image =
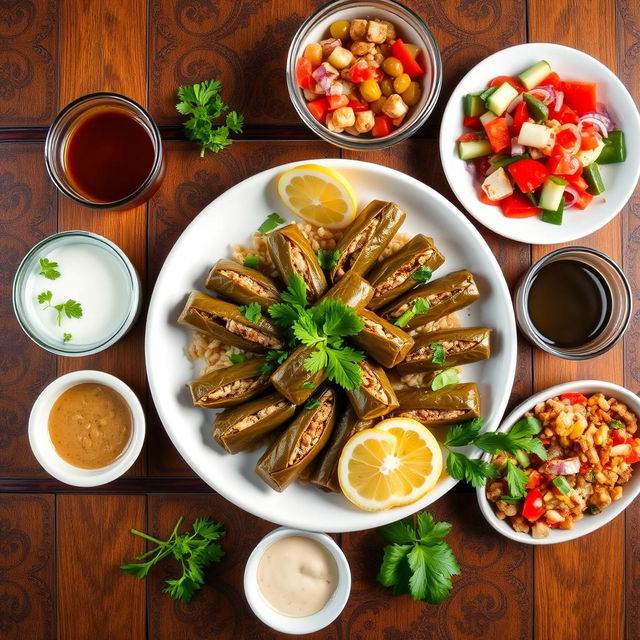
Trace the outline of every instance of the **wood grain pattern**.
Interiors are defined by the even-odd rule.
[[[129,533],[130,528],[145,530],[145,496],[116,496],[66,495],[57,497],[57,539],[56,543],[57,583],[58,639],[63,640],[126,638],[132,640],[142,640],[145,636],[145,612],[146,582],[121,572],[119,565],[143,552],[145,548],[143,539]]]

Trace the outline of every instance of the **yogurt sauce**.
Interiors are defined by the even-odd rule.
[[[272,607],[282,614],[293,617],[304,617],[312,615],[323,609],[333,594],[338,584],[338,568],[330,551],[323,545],[314,539],[303,536],[288,536],[276,541],[266,549],[258,565],[257,578],[260,591]]]
[[[26,297],[28,302],[25,306],[32,327],[50,342],[62,342],[65,333],[71,334],[70,345],[91,345],[105,340],[114,335],[122,325],[128,314],[131,296],[131,282],[124,264],[116,255],[95,243],[85,242],[79,237],[76,241],[58,244],[49,248],[43,248],[43,254],[38,257],[58,263],[57,270],[61,275],[53,280],[41,276],[39,265],[33,268],[26,282]],[[71,299],[81,303],[82,318],[69,318],[63,312],[60,326],[57,321],[57,311],[38,302],[38,295],[48,291],[52,292],[51,305],[59,304]]]

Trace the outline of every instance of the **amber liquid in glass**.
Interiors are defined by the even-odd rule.
[[[146,128],[130,114],[118,109],[101,109],[82,120],[71,132],[66,146],[65,165],[70,180],[85,197],[95,202],[105,203],[116,202],[133,194],[144,184],[152,171],[156,155],[152,139]]]

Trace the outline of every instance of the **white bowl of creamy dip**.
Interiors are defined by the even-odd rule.
[[[28,429],[29,441],[34,455],[42,467],[55,478],[66,484],[83,487],[103,485],[116,479],[126,472],[136,460],[141,450],[145,435],[145,419],[142,407],[137,397],[130,387],[116,377],[100,371],[83,370],[66,374],[53,381],[40,393],[31,410]]]
[[[327,626],[339,616],[347,602],[351,587],[351,573],[345,555],[331,537],[326,534],[281,527],[266,535],[254,549],[247,562],[244,575],[244,588],[248,603],[255,614],[262,622],[277,631],[290,634],[305,634],[317,631]]]

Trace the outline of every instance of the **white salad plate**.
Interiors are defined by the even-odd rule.
[[[631,197],[640,176],[640,115],[631,95],[615,74],[601,62],[581,51],[561,45],[546,43],[528,43],[501,50],[483,60],[467,73],[451,94],[443,115],[440,132],[439,147],[444,172],[452,190],[465,209],[481,223],[496,233],[514,240],[531,244],[553,244],[573,241],[591,234],[605,225],[619,213]],[[467,163],[459,158],[456,141],[463,132],[463,99],[466,94],[482,90],[492,78],[503,75],[515,76],[540,60],[546,60],[561,79],[598,83],[597,101],[604,106],[618,129],[624,132],[627,151],[625,162],[599,166],[606,190],[584,210],[573,208],[565,209],[562,226],[543,222],[538,216],[526,218],[507,218],[502,213],[500,207],[484,204],[478,198],[479,185]]]
[[[432,503],[451,489],[457,482],[445,474],[425,497],[412,505],[375,513],[360,511],[342,496],[295,484],[279,494],[266,485],[253,471],[262,450],[232,455],[225,452],[212,438],[212,425],[216,412],[193,406],[185,383],[199,374],[203,361],[191,362],[184,353],[193,333],[176,322],[190,290],[204,290],[204,280],[213,263],[230,255],[230,245],[249,243],[253,233],[270,212],[278,211],[291,220],[277,194],[277,178],[285,170],[300,163],[292,163],[264,171],[236,185],[206,206],[184,231],[169,254],[157,280],[149,306],[145,342],[147,375],[154,402],[166,430],[177,449],[196,473],[221,495],[244,510],[264,519],[286,526],[314,531],[345,532],[380,526],[406,516]],[[516,329],[510,295],[499,265],[481,235],[457,208],[430,187],[397,171],[377,165],[353,160],[309,160],[336,169],[350,181],[357,195],[359,209],[373,199],[395,201],[409,214],[401,230],[413,234],[421,232],[433,237],[446,258],[445,264],[436,272],[435,278],[465,267],[474,272],[482,298],[459,314],[463,326],[487,326],[493,329],[490,359],[463,367],[462,380],[478,382],[487,430],[496,430],[504,412],[513,382],[516,360]]]

